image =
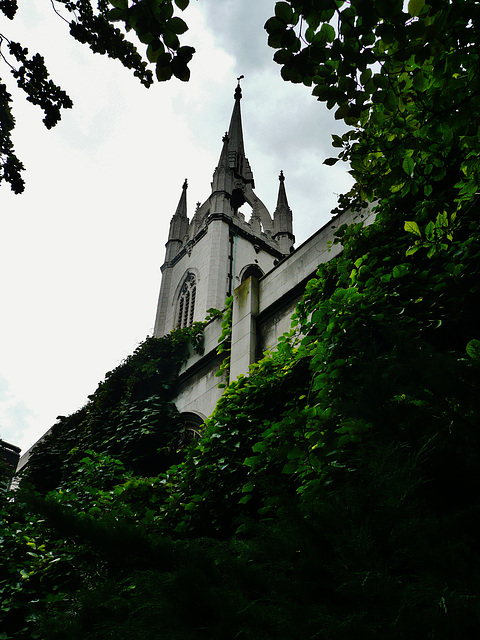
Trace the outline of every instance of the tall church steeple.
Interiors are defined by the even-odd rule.
[[[265,206],[253,192],[254,184],[253,173],[245,153],[240,102],[242,98],[240,81],[244,76],[240,76],[234,95],[234,105],[228,131],[223,138],[223,145],[218,164],[213,174],[212,191],[210,198],[210,213],[223,213],[230,216],[235,215],[243,204],[247,202],[253,209],[255,200],[258,214],[265,230],[272,230],[272,220]]]
[[[186,181],[175,213],[171,220],[165,260],[161,268],[162,278],[154,335],[161,336],[178,326],[183,327],[205,318],[209,308],[222,309],[226,298],[251,274],[266,274],[281,259],[290,252],[294,239],[292,231],[292,216],[287,201],[282,177],[274,223],[268,210],[254,191],[253,173],[245,153],[241,108],[242,91],[240,85],[241,76],[235,89],[233,110],[227,132],[224,136],[218,164],[213,173],[210,196],[202,204],[198,203],[191,223],[187,216]],[[250,220],[246,219],[244,204],[251,209]]]
[[[228,134],[229,143],[228,146],[228,166],[233,171],[235,176],[246,183],[250,183],[254,188],[254,182],[253,175],[248,160],[245,155],[243,137],[243,133],[240,103],[242,97],[242,93],[240,85],[240,80],[244,76],[240,76],[234,95],[234,106],[229,127]]]

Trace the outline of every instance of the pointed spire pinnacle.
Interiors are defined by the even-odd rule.
[[[285,208],[289,210],[288,202],[286,194],[285,185],[284,186],[285,178],[282,170],[281,169],[279,176],[279,189],[277,201],[276,211]]]
[[[176,216],[187,217],[187,203],[186,194],[188,186],[188,182],[186,178],[182,186],[182,193],[179,200],[176,211],[174,215]]]
[[[176,211],[171,220],[169,234],[169,241],[176,241],[175,252],[178,252],[184,239],[188,232],[189,222],[187,215],[187,198],[186,194],[188,186],[187,178],[185,180],[182,187],[182,193],[179,200]],[[172,253],[173,249],[168,253]]]
[[[274,212],[274,239],[276,239],[283,254],[287,254],[291,252],[295,239],[293,233],[292,212],[289,207],[285,187],[285,178],[282,170],[279,176],[279,188],[276,208]]]
[[[253,207],[253,201],[256,196],[254,192],[255,185],[252,171],[244,149],[243,132],[240,103],[242,96],[240,81],[244,76],[239,76],[234,95],[234,105],[228,131],[222,139],[223,145],[218,164],[214,172],[211,185],[212,189],[209,199],[209,213],[221,213],[232,216],[239,212],[241,206],[246,203]],[[258,215],[253,216],[253,218],[259,217],[263,232],[270,232],[273,227],[271,216],[263,203],[257,198]],[[254,219],[254,228],[259,227]]]
[[[251,183],[254,187],[253,175],[248,160],[245,155],[241,110],[240,103],[242,96],[240,81],[244,76],[240,76],[234,93],[234,105],[228,130],[222,138],[223,146],[218,165],[215,171],[213,183],[212,187],[214,191],[226,191],[231,193],[233,186],[233,179],[241,179],[244,184]],[[227,182],[231,182],[230,188],[226,188]],[[227,179],[226,173],[230,173],[230,179]]]
[[[228,132],[228,166],[242,177],[246,177],[243,170],[246,159],[245,157],[242,122],[241,115],[240,101],[242,96],[240,81],[243,77],[242,75],[237,79],[238,83],[234,95],[235,101]]]

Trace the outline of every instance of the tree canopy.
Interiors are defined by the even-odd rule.
[[[312,86],[314,95],[351,128],[344,136],[334,136],[333,145],[341,149],[340,158],[350,163],[359,197],[370,200],[381,198],[384,202],[391,194],[411,195],[417,200],[429,199],[446,176],[445,158],[457,157],[458,178],[451,183],[458,206],[475,194],[478,175],[478,131],[472,114],[478,112],[478,42],[479,4],[474,0],[431,1],[411,0],[407,5],[401,0],[293,0],[276,2],[274,14],[265,25],[269,45],[275,49],[274,59],[280,66],[284,80]],[[174,12],[188,9],[189,0],[74,0],[52,0],[53,8],[69,25],[71,35],[94,51],[119,59],[146,87],[152,83],[154,75],[161,82],[173,77],[186,81],[190,74],[188,65],[194,53],[194,48],[179,42],[188,29],[187,23]],[[61,109],[73,106],[66,93],[50,80],[43,59],[39,54],[29,57],[27,47],[7,40],[7,34],[0,34],[0,39],[7,45],[0,54],[29,99],[44,110],[46,127],[51,127],[60,119]],[[15,156],[10,137],[14,122],[10,106],[11,99],[5,86],[1,85],[0,112],[2,116],[1,167],[0,179],[8,181],[15,192],[22,192],[21,163]],[[0,10],[8,19],[14,19],[17,7],[17,0],[3,0]],[[146,49],[141,52],[127,37],[133,31]]]
[[[184,81],[189,79],[188,64],[194,53],[193,47],[181,46],[179,36],[187,30],[187,24],[178,16],[174,15],[174,6],[182,10],[188,6],[190,0],[143,0],[132,2],[125,0],[52,0],[51,4],[56,14],[68,24],[71,36],[81,43],[87,44],[93,52],[107,55],[118,60],[136,76],[144,86],[149,87],[153,81],[153,71],[147,67],[152,62],[158,80],[165,81],[174,76]],[[0,57],[10,70],[20,88],[25,92],[27,100],[40,107],[44,113],[43,123],[50,129],[61,119],[61,109],[71,108],[73,104],[67,93],[51,80],[44,58],[38,53],[31,55],[24,44],[11,41],[2,29],[0,33],[0,44],[6,44],[0,51]],[[11,137],[15,122],[11,107],[11,97],[5,84],[0,83],[0,181],[5,180],[16,194],[23,192],[25,184],[21,174],[24,167],[15,154]],[[14,20],[18,7],[17,0],[1,0],[0,11],[9,20]],[[147,45],[145,55],[139,53],[136,45],[126,37],[125,33],[133,30],[140,42]],[[123,30],[114,25],[121,21]]]

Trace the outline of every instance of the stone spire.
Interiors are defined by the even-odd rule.
[[[187,200],[186,195],[188,184],[186,178],[182,187],[182,193],[179,200],[176,211],[171,220],[168,241],[166,245],[166,261],[171,260],[180,250],[186,235],[188,234],[189,226],[189,222],[187,214]]]
[[[245,155],[243,137],[243,133],[240,103],[242,96],[240,81],[244,76],[240,76],[234,95],[235,101],[228,132],[229,143],[228,146],[228,166],[234,172],[235,176],[241,179],[246,183],[250,183],[254,188],[254,182],[253,175],[248,160]]]
[[[274,232],[273,237],[277,242],[282,253],[287,254],[291,253],[295,239],[293,233],[292,212],[289,207],[284,183],[285,178],[282,170],[279,176],[279,188],[276,208],[274,214]]]
[[[234,95],[234,106],[228,131],[223,138],[223,145],[219,161],[213,175],[211,201],[211,213],[225,213],[231,216],[246,201],[245,189],[249,187],[250,192],[254,185],[253,174],[245,154],[240,103],[242,96],[240,81],[244,76],[240,76]]]

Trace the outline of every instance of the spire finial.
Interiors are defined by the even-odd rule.
[[[185,180],[183,184],[182,188],[184,191],[187,189],[188,185],[188,182],[186,177]]]
[[[285,179],[284,175],[283,170],[281,170],[279,176],[279,181],[284,183]]]
[[[241,99],[242,95],[241,86],[240,87],[240,82],[244,77],[244,75],[242,75],[237,78],[237,87],[236,87],[234,96],[235,100],[240,99]]]

